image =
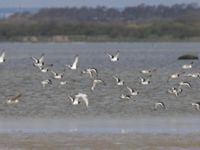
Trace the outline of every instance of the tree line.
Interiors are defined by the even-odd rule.
[[[176,4],[172,6],[165,6],[161,5],[155,6],[150,6],[142,4],[137,6],[131,7],[127,7],[122,9],[101,7],[92,8],[88,7],[72,8],[47,8],[41,9],[37,14],[31,14],[26,12],[22,13],[17,13],[13,15],[6,19],[0,21],[0,39],[12,39],[13,37],[26,36],[51,36],[58,35],[75,36],[96,37],[98,36],[107,37],[110,39],[143,39],[160,38],[185,39],[197,37],[200,37],[200,8],[195,4]]]

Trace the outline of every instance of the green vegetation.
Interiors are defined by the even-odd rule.
[[[200,40],[200,8],[190,4],[191,5],[175,5],[170,7],[162,6],[149,6],[141,5],[134,7],[126,8],[122,11],[112,8],[99,7],[95,8],[71,8],[43,9],[36,14],[30,14],[26,13],[20,14],[16,14],[6,19],[0,21],[0,40],[2,41],[7,40],[16,41],[55,41],[69,41],[67,40],[76,41],[142,41],[149,40],[153,41],[160,40],[158,41],[187,40]]]
[[[134,24],[122,25],[112,25],[106,24],[108,25],[96,24],[65,24],[59,25],[47,23],[26,25],[22,24],[18,24],[0,23],[0,40],[13,40],[20,39],[19,37],[33,36],[40,37],[49,37],[59,35],[64,36],[68,36],[70,40],[78,40],[84,41],[82,40],[90,41],[94,40],[99,41],[103,41],[107,40],[111,41],[118,40],[130,41],[147,40],[159,40],[157,39],[166,40],[171,40],[169,39],[178,40],[187,40],[196,38],[200,38],[200,26],[193,25],[188,25],[178,22],[169,22],[161,23],[157,22],[159,23],[154,23],[146,25],[141,25],[139,26]]]

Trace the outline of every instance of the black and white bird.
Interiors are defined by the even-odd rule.
[[[142,77],[140,77],[140,82],[142,85],[146,85],[150,84],[150,79],[148,79],[150,78],[146,79]]]
[[[5,61],[5,51],[4,49],[1,53],[0,58],[0,63],[4,63]]]
[[[200,102],[192,102],[192,104],[191,102],[192,106],[194,106],[196,110],[200,111]]]
[[[60,73],[58,73],[52,70],[51,71],[53,75],[53,78],[56,79],[62,79],[64,76],[65,68],[64,71]]]
[[[195,78],[200,78],[200,73],[198,72],[194,73],[189,73],[184,76]]]
[[[152,69],[154,70],[141,70],[140,72],[143,74],[149,74],[156,71],[156,69]]]
[[[194,62],[189,63],[191,64],[186,64],[182,65],[182,69],[191,69]]]
[[[126,100],[130,100],[131,99],[131,95],[127,94],[121,94],[120,97],[120,99]]]
[[[19,102],[19,98],[23,95],[20,93],[18,93],[18,94],[12,97],[11,97],[7,100],[7,104],[15,104]]]
[[[44,89],[47,85],[52,85],[52,80],[50,79],[45,80],[41,81],[41,83]]]
[[[155,110],[159,109],[157,108],[160,107],[165,110],[166,110],[166,106],[165,106],[164,102],[156,102],[154,107],[154,111]]]
[[[177,84],[181,87],[184,86],[191,88],[191,84],[188,82],[182,81]]]
[[[87,74],[91,77],[90,78],[98,77],[98,72],[96,68],[89,68],[84,70],[80,73]]]
[[[32,57],[31,57],[34,61],[33,66],[38,67],[42,67],[44,64],[44,58],[45,54],[43,53],[42,53],[40,58]]]
[[[67,84],[69,82],[66,80],[62,81],[61,80],[59,84],[62,86]]]
[[[170,81],[172,79],[176,79],[180,77],[180,75],[184,73],[185,72],[177,72],[173,74],[172,74],[169,76],[167,81]]]
[[[116,54],[113,55],[106,52],[105,54],[108,56],[111,62],[115,62],[119,60],[119,49]]]
[[[94,79],[93,82],[91,89],[93,92],[97,84],[101,83],[105,84],[104,81],[103,81],[99,79]]]
[[[53,67],[53,64],[49,64],[51,65],[47,65],[39,66],[40,71],[44,73],[48,72],[49,70],[50,72],[50,68]]]
[[[131,88],[127,86],[128,91],[129,89],[130,95],[135,96],[139,94],[139,91]]]
[[[72,103],[72,105],[77,105],[81,103],[82,100],[85,104],[87,108],[89,104],[88,95],[83,93],[79,93],[77,94],[72,97],[73,96],[68,96],[69,99]]]
[[[126,83],[124,81],[119,78],[115,75],[115,76],[112,77],[115,79],[117,85],[120,86],[124,85]]]
[[[75,57],[74,63],[73,61],[72,65],[66,65],[69,69],[73,70],[77,70],[78,66],[79,56],[77,54]]]
[[[180,87],[176,88],[177,87],[173,87],[169,89],[166,91],[170,94],[175,94],[173,95],[177,96],[183,91]]]

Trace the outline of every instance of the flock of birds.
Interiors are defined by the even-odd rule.
[[[59,80],[60,85],[65,85],[69,82],[67,80],[63,81],[64,73],[65,72],[67,68],[71,70],[76,70],[78,69],[79,59],[79,55],[76,55],[74,60],[72,64],[67,64],[66,67],[63,72],[60,73],[56,72],[52,69],[53,65],[54,64],[46,64],[45,59],[45,54],[43,53],[39,58],[35,57],[30,57],[33,61],[33,66],[40,70],[40,72],[44,73],[51,72],[53,78],[51,78],[41,81],[41,84],[43,88],[47,88],[45,87],[48,86],[52,85],[53,81],[51,80]],[[138,95],[140,95],[140,91],[136,89],[134,89],[128,86],[127,85],[124,80],[120,78],[116,75],[113,75],[113,79],[115,82],[117,86],[126,87],[128,94],[123,94],[123,92],[120,96],[120,99],[125,100],[130,100],[134,97]],[[170,82],[171,80],[180,79],[181,76],[185,76],[193,78],[200,78],[200,73],[188,73],[186,74],[184,70],[190,70],[193,66],[193,62],[190,62],[192,63],[182,65],[181,71],[178,72],[173,74],[169,75],[167,82]],[[99,79],[98,72],[99,71],[95,68],[88,68],[81,71],[82,74],[88,74],[88,76],[92,79],[93,83],[91,87],[91,91],[94,91],[96,86],[99,84],[107,85],[106,84],[103,80]],[[71,103],[73,105],[77,105],[81,103],[84,103],[87,108],[89,105],[89,101],[88,94],[84,93],[78,93],[73,95],[68,95],[67,98]],[[181,81],[176,84],[177,86],[172,87],[167,90],[167,93],[175,96],[178,97],[183,90],[182,87],[192,88],[191,83],[186,81]],[[158,71],[155,69],[151,69],[153,70],[141,70],[140,72],[144,77],[139,77],[140,79],[140,84],[144,86],[151,84],[150,76],[151,77],[153,73],[154,72]],[[18,94],[14,96],[7,99],[7,104],[15,104],[19,102],[20,97],[23,95],[19,92]],[[118,51],[114,54],[110,54],[106,52],[105,53],[109,59],[112,63],[119,61],[119,56],[120,52]],[[154,104],[154,108],[155,110],[160,109],[166,110],[167,108],[164,102],[163,101],[159,101]],[[0,56],[0,63],[4,63],[6,61],[5,56],[5,50],[3,50]],[[194,106],[196,110],[200,111],[200,102],[192,102],[191,105]]]

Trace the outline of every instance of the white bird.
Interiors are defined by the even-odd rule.
[[[69,82],[65,80],[66,81],[60,81],[60,85],[65,85]]]
[[[178,96],[182,91],[182,89],[178,87],[179,88],[173,87],[167,90],[169,91],[166,91],[170,94],[175,94],[173,95]]]
[[[32,57],[31,57],[34,61],[33,66],[38,67],[42,67],[44,64],[44,58],[45,54],[43,53],[42,53],[40,58]]]
[[[191,84],[188,82],[186,82],[182,81],[177,84],[181,87],[182,86],[186,86],[190,88],[191,88]]]
[[[44,89],[46,86],[47,85],[52,85],[52,83],[51,79],[49,79],[41,81],[41,83]]]
[[[83,74],[89,74],[90,78],[93,78],[98,76],[98,72],[96,68],[89,68],[82,71]]]
[[[104,53],[108,56],[109,56],[111,62],[115,62],[119,60],[119,49],[115,55],[108,54],[110,53]]]
[[[169,81],[171,79],[176,79],[180,77],[180,75],[184,73],[185,72],[178,72],[176,73],[175,73],[169,76],[167,81]]]
[[[46,66],[42,65],[44,66],[39,66],[40,71],[44,73],[48,72],[50,69],[50,67],[53,67],[53,64],[51,64]]]
[[[196,72],[198,73],[189,73],[184,76],[195,78],[200,78],[200,73]]]
[[[146,85],[150,84],[150,79],[147,79],[140,77],[140,82],[142,85]]]
[[[19,102],[19,98],[23,95],[20,93],[19,92],[16,96],[12,97],[7,100],[7,104],[15,104]]]
[[[161,107],[161,108],[166,110],[166,106],[165,106],[164,102],[156,102],[154,108],[156,110],[159,108],[157,107]]]
[[[125,82],[116,76],[114,76],[112,77],[116,80],[116,84],[120,86],[121,86],[125,84]]]
[[[156,71],[156,69],[152,69],[154,70],[141,70],[140,72],[143,74],[149,74]]]
[[[128,91],[129,89],[130,95],[135,96],[139,94],[139,91],[131,88],[127,86]]]
[[[57,73],[51,70],[51,71],[53,74],[53,78],[56,79],[60,79],[64,77],[65,68],[64,71],[60,73]]]
[[[76,70],[78,66],[79,56],[77,55],[76,54],[75,59],[72,65],[65,65],[72,70]]]
[[[93,91],[97,84],[101,83],[105,83],[101,80],[99,79],[94,79],[93,82],[91,89]]]
[[[122,94],[121,93],[120,98],[126,100],[130,100],[131,99],[131,95],[125,94],[127,95]]]
[[[3,50],[0,56],[0,63],[4,63],[5,61],[5,50]]]
[[[77,105],[81,103],[80,99],[81,100],[85,103],[86,107],[88,107],[89,103],[89,102],[87,94],[81,93],[77,93],[79,94],[74,95],[74,97],[70,96],[67,97],[71,100],[72,104],[73,105]]]
[[[196,109],[196,110],[200,111],[200,102],[193,102],[191,103],[193,107],[194,106]]]
[[[191,62],[190,64],[186,64],[182,65],[182,69],[191,69],[192,68],[192,64],[195,62]]]

